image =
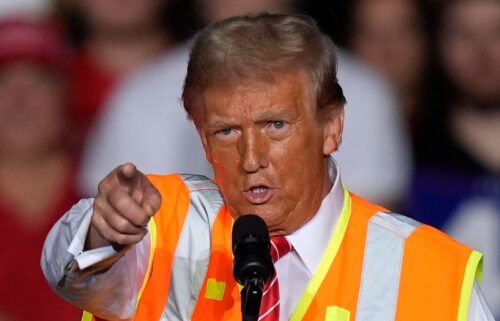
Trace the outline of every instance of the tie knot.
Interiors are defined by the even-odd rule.
[[[283,236],[276,236],[271,238],[271,254],[274,263],[277,261],[282,257],[291,251],[292,247],[291,243]]]

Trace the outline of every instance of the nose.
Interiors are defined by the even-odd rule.
[[[241,166],[244,171],[248,173],[252,173],[256,172],[260,169],[268,166],[268,144],[265,140],[259,133],[254,130],[247,130],[241,137],[240,144]]]

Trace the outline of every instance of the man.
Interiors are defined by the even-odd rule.
[[[130,77],[117,87],[94,127],[89,133],[82,156],[78,184],[83,195],[94,196],[99,182],[111,169],[124,162],[132,162],[144,172],[162,174],[174,172],[200,174],[213,178],[212,170],[204,155],[203,148],[192,122],[187,119],[179,98],[186,72],[189,51],[186,45],[174,49]],[[402,119],[399,101],[394,90],[379,74],[344,50],[337,48],[337,76],[348,103],[344,125],[342,146],[334,155],[336,162],[341,166],[343,181],[359,195],[385,206],[400,205],[406,192],[411,172],[412,162],[410,145]],[[277,13],[290,13],[293,9],[294,0],[226,1],[200,0],[200,11],[208,21],[216,21],[247,12],[270,10]],[[109,153],[109,146],[113,146],[113,152]],[[364,88],[361,95],[358,88]]]
[[[261,14],[254,16],[235,17],[215,24],[198,34],[192,50],[183,95],[186,111],[195,124],[215,176],[215,184],[203,177],[194,175],[145,176],[130,163],[118,167],[102,180],[95,200],[83,200],[70,210],[48,236],[42,259],[44,273],[54,289],[69,301],[106,320],[241,320],[239,289],[232,275],[231,230],[234,219],[252,213],[263,218],[273,239],[287,242],[291,251],[276,261],[279,288],[268,285],[281,298],[264,296],[260,320],[487,320],[488,310],[474,281],[481,254],[453,241],[438,231],[398,215],[386,214],[385,210],[343,190],[338,167],[330,158],[341,142],[345,99],[336,78],[336,61],[332,41],[320,33],[314,21],[302,16]]]

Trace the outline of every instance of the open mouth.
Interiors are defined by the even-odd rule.
[[[262,204],[269,200],[272,197],[273,191],[272,189],[268,187],[263,185],[258,185],[260,186],[255,186],[246,191],[245,194],[247,201],[253,204]]]

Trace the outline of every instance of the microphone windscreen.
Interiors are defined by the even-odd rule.
[[[252,214],[248,214],[240,217],[234,222],[232,233],[232,247],[234,252],[235,245],[239,243],[243,239],[249,236],[252,236],[259,239],[267,245],[270,241],[267,226],[263,219],[256,215]]]

